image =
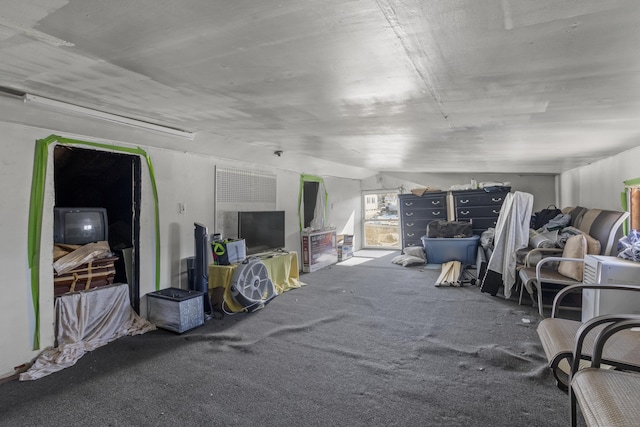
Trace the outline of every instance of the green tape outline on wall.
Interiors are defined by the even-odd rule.
[[[32,299],[35,318],[35,327],[33,343],[33,350],[40,349],[40,315],[39,311],[40,247],[42,227],[44,196],[49,144],[56,143],[70,145],[82,145],[141,156],[145,158],[148,168],[154,200],[155,232],[155,289],[160,291],[160,236],[158,195],[154,171],[151,159],[147,153],[140,148],[132,148],[66,138],[55,135],[36,141],[31,191],[29,214],[28,245],[28,264],[30,271],[30,275]]]

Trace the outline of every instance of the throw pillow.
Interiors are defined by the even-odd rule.
[[[403,251],[405,255],[408,255],[421,258],[426,261],[426,257],[424,252],[424,248],[421,246],[412,246],[410,247],[405,247]]]
[[[584,234],[585,237],[587,242],[587,254],[599,255],[601,251],[601,245],[600,241],[594,238],[587,234]]]
[[[585,236],[582,234],[569,237],[566,242],[563,252],[562,257],[569,258],[578,258],[583,259],[587,252],[587,242]],[[563,275],[577,281],[582,282],[583,276],[583,263],[572,261],[560,261],[558,268],[558,272]]]
[[[421,265],[425,264],[425,259],[409,255],[398,255],[391,260],[391,263],[401,265],[404,267],[417,265]]]
[[[601,249],[601,245],[600,241],[594,238],[583,231],[574,227],[570,226],[564,228],[561,233],[566,236],[582,234],[584,235],[587,241],[587,253],[596,255],[600,254]]]

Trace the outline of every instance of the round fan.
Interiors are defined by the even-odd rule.
[[[237,303],[245,308],[249,311],[253,311],[263,307],[267,303],[277,295],[273,283],[269,278],[267,269],[264,263],[256,258],[250,258],[238,265],[232,277],[230,289],[232,296]]]

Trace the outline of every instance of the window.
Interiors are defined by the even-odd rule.
[[[396,249],[400,249],[399,228],[398,201],[398,197],[397,193],[364,193],[362,198],[364,218],[363,221],[364,235],[363,248],[375,248]]]

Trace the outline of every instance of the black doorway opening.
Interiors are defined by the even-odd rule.
[[[140,296],[139,287],[139,248],[141,183],[141,161],[140,156],[73,147],[64,145],[57,145],[54,149],[54,173],[55,207],[102,207],[107,209],[109,232],[108,240],[111,249],[119,258],[115,265],[116,271],[114,283],[128,283],[131,303],[134,310],[139,313]],[[125,268],[125,255],[131,253],[131,269],[128,279]]]
[[[314,220],[318,194],[319,188],[319,183],[314,181],[304,181],[303,186],[303,227],[305,228],[310,227],[312,221]]]

